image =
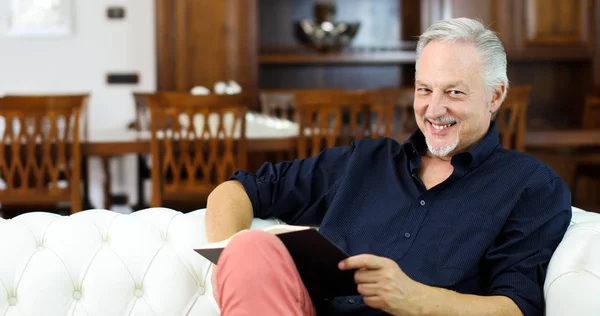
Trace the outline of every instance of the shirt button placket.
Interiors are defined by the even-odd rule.
[[[421,200],[420,203],[421,206],[425,206],[426,204],[425,200]]]

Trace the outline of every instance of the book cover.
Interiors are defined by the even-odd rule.
[[[313,300],[330,299],[337,296],[343,296],[358,295],[357,286],[354,281],[354,271],[343,271],[338,268],[338,263],[350,256],[315,229],[309,227],[285,225],[275,225],[264,230],[277,236],[287,248],[306,287]],[[229,240],[210,244],[205,247],[194,250],[216,265],[220,255]]]

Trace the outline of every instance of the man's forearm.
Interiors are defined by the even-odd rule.
[[[422,285],[426,287],[425,294],[422,298],[422,304],[425,315],[438,316],[452,316],[456,315],[467,316],[471,315],[476,316],[524,316],[513,300],[505,296],[482,296],[462,294],[441,288],[431,287]]]
[[[205,220],[206,234],[209,242],[214,242],[223,240],[228,238],[241,230],[249,228],[252,222],[253,216],[252,205],[244,188],[239,181],[228,181],[218,186],[210,195],[207,202],[207,207]]]

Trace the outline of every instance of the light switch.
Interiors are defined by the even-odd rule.
[[[107,10],[107,17],[110,19],[124,19],[125,17],[125,8],[123,7],[109,7]]]

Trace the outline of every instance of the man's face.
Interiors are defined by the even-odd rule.
[[[493,92],[486,91],[480,54],[473,45],[462,43],[444,44],[437,41],[433,41],[426,45],[420,57],[418,71],[416,75],[414,110],[418,126],[425,136],[429,151],[436,156],[445,157],[467,149],[481,139],[488,130],[491,118],[491,113],[497,110],[500,104],[501,89]]]

